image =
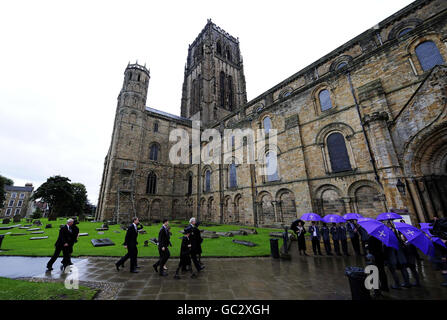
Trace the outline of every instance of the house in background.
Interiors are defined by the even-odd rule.
[[[20,186],[5,186],[5,200],[3,208],[0,209],[0,217],[6,218],[8,217],[12,217],[16,215],[20,215],[23,217],[27,215],[29,206],[30,198],[33,193],[34,188],[32,183],[26,183],[24,187]]]

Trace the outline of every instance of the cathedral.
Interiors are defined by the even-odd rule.
[[[188,48],[182,91],[180,117],[146,106],[150,76],[149,69],[138,64],[129,64],[125,70],[122,89],[119,93],[110,147],[105,158],[96,218],[102,220],[128,221],[132,216],[139,216],[140,220],[187,219],[193,216],[202,221],[257,226],[274,226],[287,225],[304,213],[313,212],[322,215],[356,212],[368,217],[374,217],[383,212],[397,212],[415,223],[428,221],[436,217],[446,217],[447,211],[447,0],[417,0],[248,102],[247,97],[243,62],[238,39],[224,31],[210,20]],[[264,174],[260,168],[259,154],[251,164],[232,159],[232,152],[260,142],[247,139],[220,157],[231,159],[220,163],[205,163],[201,161],[175,164],[170,161],[170,150],[176,142],[169,138],[174,129],[184,129],[192,138],[195,119],[200,119],[201,130],[214,128],[223,135],[225,129],[249,129],[274,134],[274,143],[265,143],[261,149],[264,156],[276,162],[274,173]],[[200,148],[206,147],[208,141],[201,141]]]

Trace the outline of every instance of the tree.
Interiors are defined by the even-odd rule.
[[[71,207],[71,211],[72,215],[82,215],[88,210],[87,205],[88,205],[87,192],[86,188],[83,184],[79,183],[72,183],[73,191],[74,191],[73,202]]]
[[[44,202],[48,203],[50,209],[49,214],[49,219],[54,219],[58,216],[63,214],[72,207],[74,200],[74,190],[69,178],[57,175],[52,177],[48,178],[46,182],[41,185],[36,191],[32,197],[32,200],[40,199]]]
[[[13,180],[12,180],[1,175],[0,176],[0,208],[3,208],[3,204],[6,198],[5,195],[5,188],[3,188],[7,185],[11,186],[14,184]]]

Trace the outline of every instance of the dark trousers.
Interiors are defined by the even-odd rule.
[[[400,286],[399,277],[397,276],[396,267],[395,265],[388,265],[390,271],[392,275],[396,286],[398,287]],[[400,271],[401,271],[404,280],[404,284],[409,284],[409,275],[407,270],[406,267],[401,267]]]
[[[361,255],[360,248],[360,246],[359,237],[357,233],[355,236],[351,238],[351,242],[353,247],[353,249],[356,255]]]
[[[331,245],[330,240],[325,240],[323,241],[324,243],[325,250],[327,255],[331,255],[332,254],[331,251]]]
[[[339,240],[335,240],[333,239],[334,246],[334,250],[337,255],[341,255],[340,250],[340,244]]]
[[[71,262],[70,251],[70,247],[60,246],[56,246],[53,255],[50,259],[47,264],[47,268],[51,268],[52,266],[59,256],[62,250],[63,256],[63,258],[62,263],[64,268],[67,266],[72,264]]]
[[[125,261],[130,258],[130,271],[132,271],[136,269],[137,265],[137,260],[138,250],[136,246],[129,246],[127,247],[128,253],[120,259],[117,263],[117,265],[123,265]]]
[[[317,250],[319,255],[320,254],[321,256],[320,242],[318,238],[314,237],[312,239],[312,245],[314,253],[314,255],[317,255]]]
[[[382,290],[388,292],[389,290],[388,282],[384,264],[384,262],[380,262],[376,261],[376,265],[379,271],[379,286],[380,290]]]
[[[166,246],[164,252],[160,247],[158,248],[160,257],[158,261],[155,264],[156,268],[160,266],[160,271],[158,272],[162,273],[164,272],[163,267],[167,262],[170,256],[170,253],[168,248]]]
[[[345,239],[343,240],[341,240],[341,244],[342,250],[345,255],[348,255],[348,247],[347,240]]]
[[[367,255],[367,252],[366,247],[367,241],[363,241],[362,239],[361,243],[363,252],[363,255]]]
[[[200,271],[201,267],[201,265],[197,257],[199,255],[195,254],[191,254],[191,259],[194,264],[195,268],[196,266],[197,271]],[[192,271],[192,266],[191,269]]]

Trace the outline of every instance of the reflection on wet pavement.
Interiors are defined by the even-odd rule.
[[[243,299],[301,299],[350,300],[351,296],[348,280],[344,273],[345,266],[364,266],[363,257],[341,257],[313,256],[303,257],[294,255],[291,261],[271,259],[273,258],[201,259],[207,268],[195,279],[191,279],[188,273],[182,274],[180,281],[172,278],[179,259],[170,259],[168,263],[169,277],[161,277],[151,268],[156,259],[139,259],[140,273],[134,274],[129,272],[129,262],[126,263],[126,268],[116,272],[115,264],[116,258],[91,257],[82,259],[73,259],[81,281],[93,281],[123,283],[123,287],[118,294],[117,299],[210,299],[214,300]],[[422,288],[403,289],[385,294],[386,299],[447,299],[447,289],[439,285],[443,280],[439,271],[435,271],[429,261],[425,260],[418,264],[418,269],[421,275]],[[0,257],[0,276],[20,276],[59,279],[65,278],[57,268],[50,273],[45,273],[45,266],[48,258],[4,257]]]

